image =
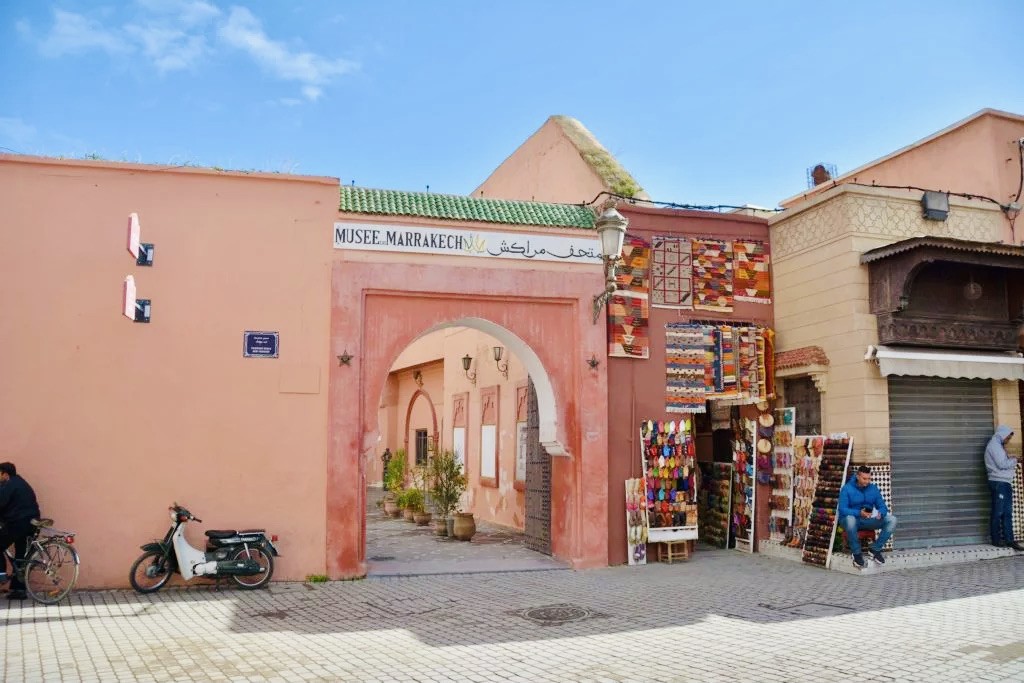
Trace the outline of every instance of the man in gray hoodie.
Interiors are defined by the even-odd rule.
[[[1008,427],[1000,425],[986,447],[984,457],[992,500],[991,523],[991,543],[997,547],[1011,547],[1017,551],[1024,551],[1024,547],[1016,542],[1014,538],[1012,520],[1012,480],[1016,476],[1017,458],[1008,457],[1005,447],[1012,437],[1014,432]]]

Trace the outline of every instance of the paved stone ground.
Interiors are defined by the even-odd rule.
[[[585,571],[548,571],[390,578],[316,585],[278,584],[257,592],[195,588],[170,590],[150,597],[124,592],[76,592],[68,604],[48,608],[26,603],[0,607],[0,679],[7,681],[225,681],[229,680],[418,681],[1024,681],[1024,558],[1008,558],[955,566],[859,576],[824,571],[776,559],[700,549],[689,563]],[[553,605],[572,606],[554,613],[576,620],[544,627],[523,616],[523,611]]]
[[[564,568],[563,564],[547,556],[525,548],[523,534],[477,520],[477,533],[469,543],[434,535],[430,526],[419,527],[401,518],[395,519],[387,518],[374,503],[384,495],[380,488],[368,488],[367,493],[367,568],[370,576],[386,576],[544,570]]]

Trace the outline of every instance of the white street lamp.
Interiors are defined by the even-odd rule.
[[[593,308],[593,321],[596,325],[602,309],[616,290],[615,273],[615,264],[620,258],[628,221],[614,207],[607,207],[598,218],[595,224],[595,228],[601,241],[602,255],[605,268],[605,289],[603,293],[594,297]]]

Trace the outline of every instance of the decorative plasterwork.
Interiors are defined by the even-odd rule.
[[[1005,218],[996,206],[990,208],[951,197],[951,210],[946,221],[924,220],[919,200],[920,193],[872,188],[840,186],[811,201],[805,209],[790,209],[770,222],[773,259],[778,261],[846,236],[874,237],[884,241],[896,241],[924,235],[979,241],[994,241],[1000,238]]]

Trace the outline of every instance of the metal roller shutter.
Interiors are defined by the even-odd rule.
[[[985,445],[993,433],[993,402],[991,381],[921,377],[890,376],[888,383],[893,506],[899,520],[894,537],[895,548],[902,549],[970,544],[987,542],[990,501],[983,459]]]

